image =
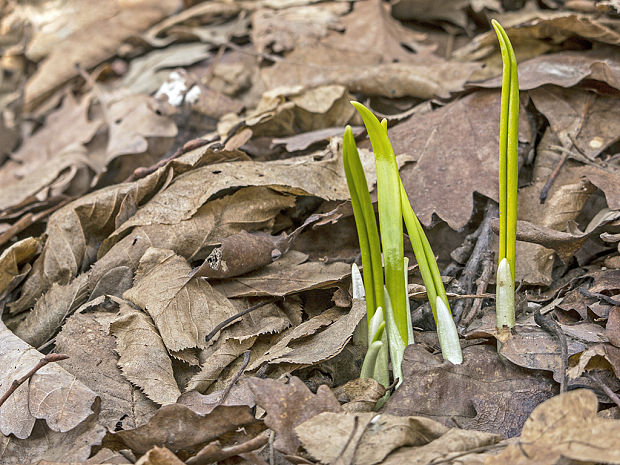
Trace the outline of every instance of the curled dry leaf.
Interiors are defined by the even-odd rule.
[[[0,297],[11,290],[16,285],[15,281],[19,278],[22,273],[22,265],[30,261],[36,255],[40,252],[43,242],[40,238],[29,237],[13,244],[2,252],[0,256]]]
[[[448,424],[455,419],[462,428],[475,429],[509,437],[517,435],[530,413],[537,405],[555,394],[557,388],[553,381],[509,363],[502,363],[497,356],[495,347],[480,345],[468,346],[463,349],[464,364],[460,365],[453,365],[431,354],[419,345],[411,345],[406,348],[402,365],[404,382],[386,403],[385,412],[400,415],[423,415]],[[429,392],[435,393],[430,397]]]
[[[125,377],[144,392],[148,398],[159,404],[169,404],[174,403],[181,393],[174,377],[172,364],[165,346],[150,317],[138,310],[127,304],[123,303],[120,309],[120,314],[110,325],[110,333],[116,337],[117,351],[120,356],[118,363]]]
[[[350,265],[343,262],[335,262],[327,264],[320,262],[306,262],[308,256],[301,252],[291,250],[282,258],[254,272],[214,284],[215,288],[228,297],[273,296],[283,296],[302,291],[320,288],[333,287],[339,281],[350,275]]]
[[[224,434],[252,424],[256,421],[247,406],[218,406],[206,415],[200,415],[184,405],[172,404],[161,407],[148,423],[138,428],[111,433],[104,439],[104,445],[114,450],[124,449],[128,448],[138,454],[143,454],[155,446],[163,446],[174,452],[182,451],[196,452],[205,444],[218,438]]]
[[[617,434],[620,427],[620,420],[604,419],[597,417],[597,399],[595,394],[588,390],[581,389],[562,394],[547,401],[536,408],[525,423],[518,442],[509,446],[496,457],[488,459],[485,463],[489,465],[498,465],[508,463],[519,465],[550,465],[562,460],[581,462],[620,464],[620,444],[617,439]]]
[[[589,348],[579,355],[575,360],[570,360],[574,365],[568,371],[570,377],[574,379],[579,377],[586,371],[601,369],[607,369],[613,372],[617,378],[620,374],[620,349],[610,344],[598,344]]]
[[[192,275],[210,278],[229,278],[245,274],[260,268],[270,263],[282,253],[278,248],[278,237],[258,233],[250,234],[245,229],[236,234],[223,238],[220,246],[215,248],[205,260],[201,266],[194,270]]]
[[[267,426],[276,432],[277,436],[273,446],[283,453],[296,454],[300,443],[294,428],[309,419],[322,412],[341,412],[341,406],[329,388],[323,385],[318,388],[317,393],[313,394],[299,378],[292,376],[287,384],[272,379],[250,378],[250,387],[254,393],[257,404],[265,410],[267,414],[264,421]]]
[[[68,432],[83,422],[92,414],[97,395],[68,372],[55,363],[50,363],[39,370],[28,382],[23,384],[9,397],[0,410],[0,432],[6,436],[13,434],[16,438],[24,439],[30,436],[36,420],[46,420],[42,427],[46,431]],[[25,375],[39,362],[43,355],[14,335],[4,324],[0,322],[0,392],[5,393],[13,381]]]

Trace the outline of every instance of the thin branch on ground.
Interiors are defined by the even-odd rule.
[[[283,299],[283,297],[277,296],[256,304],[226,319],[217,325],[206,337],[206,342],[208,342],[221,330],[233,322],[247,314],[264,306],[268,304],[274,303],[279,300]]]
[[[252,351],[248,350],[243,353],[244,358],[241,366],[222,394],[222,395],[216,405],[222,405],[228,396],[233,387],[242,375],[247,367],[250,361],[251,352]]]
[[[483,261],[483,267],[476,294],[481,295],[488,295],[486,292],[487,286],[493,275],[495,267],[494,266],[493,253],[487,253]],[[479,315],[483,302],[484,298],[477,298],[473,303],[468,312],[461,318],[460,327],[467,328],[472,321]],[[496,296],[490,295],[493,299]]]
[[[562,375],[560,386],[560,392],[562,393],[566,392],[568,380],[567,366],[568,360],[568,350],[566,336],[557,322],[550,316],[543,315],[539,308],[534,311],[534,320],[538,326],[557,338],[559,343],[560,349],[561,365],[560,372]]]
[[[494,202],[489,200],[486,207],[484,217],[480,227],[480,233],[476,244],[459,280],[463,293],[468,294],[472,293],[474,281],[478,270],[485,256],[490,249],[492,237],[491,223],[493,218],[497,217],[498,213],[498,205]],[[469,299],[459,300],[454,307],[453,312],[456,324],[459,323],[462,315],[467,314],[472,303]]]
[[[13,381],[10,387],[0,399],[0,407],[4,404],[9,397],[16,391],[18,387],[33,376],[36,372],[49,363],[55,362],[69,358],[69,356],[65,354],[47,354],[27,373],[19,379]]]

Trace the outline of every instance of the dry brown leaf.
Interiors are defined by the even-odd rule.
[[[378,401],[385,395],[386,389],[378,382],[372,378],[356,378],[334,389],[334,394],[342,404],[343,410],[348,413],[354,413],[369,412],[373,411]]]
[[[291,377],[288,384],[271,379],[249,378],[250,387],[254,393],[257,404],[265,410],[267,414],[264,421],[267,426],[276,432],[277,436],[273,444],[276,449],[287,454],[296,454],[300,441],[295,433],[294,428],[309,419],[322,412],[341,412],[341,406],[327,386],[320,386],[314,395],[298,377]]]
[[[273,52],[278,53],[287,52],[301,46],[311,45],[327,35],[330,30],[339,30],[343,28],[339,17],[348,12],[349,8],[347,4],[331,2],[318,5],[306,5],[278,10],[274,10],[262,8],[253,12],[251,18],[252,23],[251,36],[252,42],[258,53]]]
[[[576,85],[585,79],[589,79],[604,82],[612,87],[620,90],[620,60],[614,55],[615,49],[604,47],[596,50],[565,51],[559,53],[543,55],[520,63],[518,67],[519,85],[520,90],[530,90],[549,84],[568,88]],[[501,88],[501,75],[482,83],[475,83],[476,86],[488,88]]]
[[[205,337],[220,322],[236,313],[235,307],[221,293],[214,289],[204,280],[190,276],[191,268],[184,259],[170,250],[165,249],[149,248],[143,256],[136,274],[133,287],[124,293],[123,297],[144,310],[151,316],[166,348],[170,351],[180,351],[188,348],[205,347]]]
[[[336,306],[328,309],[316,316],[286,331],[280,340],[266,351],[261,357],[256,360],[252,361],[248,367],[248,371],[253,371],[265,363],[273,360],[290,352],[292,350],[287,346],[292,342],[313,335],[321,328],[331,324],[344,314]]]
[[[105,428],[97,423],[97,415],[93,414],[69,431],[61,432],[50,430],[41,420],[37,421],[28,439],[18,439],[13,436],[0,435],[0,455],[3,464],[17,464],[36,463],[40,460],[49,461],[54,464],[60,463],[64,465],[68,463],[83,463],[90,457],[92,448],[100,444],[106,432]]]
[[[449,21],[464,28],[466,27],[467,17],[465,10],[471,2],[471,0],[454,0],[439,3],[432,0],[418,1],[420,0],[397,0],[392,5],[391,12],[394,17],[400,20],[413,20],[422,22],[445,21]]]
[[[159,404],[169,404],[174,403],[181,393],[173,374],[172,363],[161,338],[149,316],[127,304],[121,304],[120,314],[110,325],[110,333],[116,337],[117,351],[120,356],[118,364],[126,378],[144,392],[148,398]]]
[[[571,360],[571,364],[575,364],[568,371],[569,376],[573,379],[577,378],[587,371],[599,369],[606,369],[612,371],[617,378],[620,373],[620,349],[610,344],[597,344],[587,349],[577,357]]]
[[[37,301],[33,310],[28,313],[26,317],[14,330],[16,335],[29,344],[35,347],[39,347],[53,337],[63,324],[64,320],[68,317],[80,306],[87,301],[89,294],[88,289],[87,276],[82,274],[67,285],[59,285],[54,283],[47,293],[41,296]]]
[[[303,291],[320,288],[332,287],[350,274],[350,265],[342,262],[336,262],[327,264],[319,262],[307,262],[308,255],[292,250],[278,260],[257,271],[228,280],[222,280],[213,286],[229,298],[238,297],[265,296],[283,296]]]
[[[132,60],[127,71],[122,80],[122,86],[127,89],[133,94],[151,94],[158,90],[166,80],[170,72],[169,69],[184,66],[192,65],[209,57],[210,53],[206,45],[199,43],[189,43],[185,44],[172,45],[163,49],[155,50],[147,54]],[[169,100],[169,104],[175,104]],[[185,91],[190,90],[187,87]]]
[[[556,393],[557,387],[553,381],[512,364],[504,364],[499,360],[495,347],[480,345],[468,346],[463,349],[463,365],[453,365],[430,353],[419,345],[411,345],[406,348],[403,363],[403,383],[386,403],[384,412],[401,415],[423,415],[448,424],[454,419],[462,428],[479,430],[510,437],[517,435],[530,413],[536,406]]]
[[[195,390],[205,392],[219,377],[226,367],[232,363],[242,354],[247,350],[251,349],[256,340],[256,337],[251,337],[240,341],[233,339],[225,339],[221,338],[210,350],[206,351],[208,355],[206,356],[199,372],[194,375],[188,382],[186,390]]]
[[[50,51],[49,55],[40,63],[36,72],[28,81],[25,88],[25,104],[28,109],[32,109],[58,86],[77,75],[76,65],[89,69],[117,53],[118,47],[127,39],[136,33],[144,30],[152,24],[169,15],[179,8],[180,2],[176,0],[155,1],[151,0],[139,0],[131,3],[121,5],[109,2],[106,16],[97,16],[63,37]]]
[[[552,130],[559,138],[562,146],[570,149],[574,145],[579,152],[591,160],[620,138],[620,100],[616,97],[599,95],[595,93],[573,88],[567,89],[551,86],[546,86],[528,92],[536,107],[548,120]]]
[[[256,421],[247,406],[219,406],[206,415],[199,415],[186,406],[178,404],[172,404],[161,407],[155,415],[144,425],[134,429],[109,433],[103,444],[114,450],[125,449],[129,448],[136,453],[143,454],[155,446],[165,447],[174,452],[181,451],[197,452],[203,445],[218,438],[223,434],[251,424]]]
[[[321,413],[302,424],[295,429],[304,447],[314,459],[319,460],[323,463],[336,463],[360,465],[372,465],[380,463],[400,464],[409,463],[422,465],[442,458],[445,453],[475,451],[479,448],[497,443],[501,437],[494,434],[456,429],[450,429],[435,421],[422,417],[400,417],[387,414],[367,413],[358,414],[332,413]]]
[[[46,230],[48,237],[42,253],[33,266],[33,271],[23,286],[21,297],[9,307],[12,312],[22,311],[30,307],[39,296],[50,288],[53,283],[66,284],[80,272],[86,269],[94,261],[99,244],[129,215],[144,198],[157,188],[164,175],[164,168],[151,175],[136,182],[117,185],[102,189],[82,197],[57,211],[49,218]]]
[[[612,210],[620,210],[620,183],[618,183],[619,174],[617,170],[611,167],[605,170],[592,166],[584,166],[579,169],[579,174],[584,176],[604,193],[606,198],[608,207]]]
[[[619,348],[620,348],[620,307],[613,307],[610,311],[607,322],[605,330],[605,336],[611,344]]]
[[[157,155],[163,155],[170,149],[178,130],[172,119],[162,114],[155,99],[147,95],[141,94],[113,98],[106,102],[106,119],[109,129],[108,142],[106,150],[106,158],[102,162],[101,170],[117,157],[124,155],[136,155],[155,150],[160,153],[154,153],[152,162],[158,161]],[[152,140],[156,138],[159,145],[165,142],[164,146],[153,149]],[[131,171],[141,165],[140,160],[132,161]],[[151,163],[145,163],[147,167]]]
[[[595,394],[588,390],[581,389],[562,394],[543,403],[534,410],[525,424],[519,441],[515,445],[510,445],[500,454],[484,463],[490,465],[510,464],[519,465],[533,464],[542,465],[556,464],[563,460],[591,463],[599,463],[620,464],[620,444],[617,439],[617,434],[620,427],[620,421],[600,418],[596,416],[598,402]]]
[[[473,210],[473,193],[478,192],[494,200],[498,198],[498,149],[500,96],[498,92],[483,91],[474,93],[430,113],[415,115],[407,121],[392,128],[389,133],[396,154],[406,153],[413,156],[417,163],[403,166],[401,176],[414,210],[423,224],[430,225],[435,214],[447,222],[452,229],[460,229],[468,223]],[[529,125],[521,124],[519,140],[527,143],[531,141]],[[522,113],[522,121],[527,121],[527,117]]]
[[[56,347],[59,352],[69,355],[69,359],[62,361],[60,365],[79,380],[99,395],[101,399],[101,408],[98,422],[110,430],[114,430],[120,421],[124,429],[133,428],[145,423],[158,407],[148,399],[125,379],[117,365],[119,357],[116,352],[116,343],[114,337],[108,334],[106,327],[115,316],[109,312],[98,311],[95,313],[77,314],[69,318],[56,338]]]
[[[52,430],[63,433],[79,426],[92,414],[97,395],[73,376],[55,363],[50,363],[39,370],[28,382],[23,384],[9,397],[0,410],[0,432],[6,436],[13,434],[16,438],[23,439],[29,437],[37,419],[46,421],[41,425],[44,431]],[[0,392],[5,393],[13,381],[21,377],[31,370],[44,356],[17,337],[0,321],[0,374]]]
[[[136,463],[136,465],[182,465],[185,463],[178,458],[175,454],[165,447],[158,447],[156,446],[151,449],[139,459]]]
[[[242,378],[232,386],[231,390],[218,390],[206,395],[194,390],[188,390],[180,396],[177,402],[179,404],[185,405],[197,413],[203,415],[210,413],[213,409],[219,405],[226,405],[230,406],[239,405],[244,405],[253,408],[255,404],[254,396],[249,387],[247,378]],[[226,392],[226,397],[222,398]]]
[[[28,262],[36,255],[40,252],[43,242],[40,238],[29,237],[13,244],[2,252],[0,256],[0,296],[4,295],[7,291],[10,291],[10,287],[23,271],[21,265]]]
[[[248,161],[219,163],[195,169],[179,176],[164,190],[158,193],[131,218],[115,231],[111,238],[120,235],[130,227],[141,225],[160,224],[175,224],[192,217],[211,197],[224,190],[236,187],[255,186],[267,186],[279,192],[301,195],[312,195],[331,200],[344,200],[349,198],[340,156],[332,156],[327,159],[317,161],[315,155],[287,160],[270,162],[260,162]]]
[[[287,351],[278,357],[269,362],[273,364],[282,363],[288,363],[300,365],[313,365],[329,359],[339,354],[344,348],[352,336],[355,329],[365,314],[365,305],[359,300],[355,300],[353,306],[349,312],[339,318],[324,330],[301,340],[293,341],[289,343]]]

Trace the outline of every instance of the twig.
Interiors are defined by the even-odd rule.
[[[560,386],[560,392],[562,393],[566,392],[568,377],[567,369],[568,351],[566,337],[558,323],[550,316],[542,315],[539,308],[537,308],[534,313],[534,321],[543,329],[558,339],[560,348],[561,364],[560,371],[562,375]]]
[[[226,319],[217,325],[206,337],[206,342],[209,342],[220,330],[224,328],[231,323],[235,321],[243,316],[268,304],[270,304],[282,299],[284,297],[277,296],[256,304]]]
[[[222,394],[216,405],[221,405],[226,399],[235,384],[244,372],[248,365],[250,361],[251,352],[252,351],[248,350],[244,352],[244,358],[241,367],[232,379]]]
[[[579,287],[579,293],[586,297],[594,298],[602,300],[611,305],[616,306],[620,306],[620,301],[617,300],[603,294],[589,291],[583,287]]]
[[[4,404],[9,397],[14,393],[19,386],[29,379],[40,369],[49,363],[55,362],[69,358],[69,356],[65,354],[47,354],[27,373],[22,377],[18,379],[13,381],[10,387],[0,399],[0,407]]]
[[[359,426],[359,418],[358,416],[354,416],[354,424],[351,432],[344,445],[341,449],[338,455],[334,461],[334,462],[337,465],[344,462],[342,462],[342,457],[344,453],[351,443],[356,433]]]
[[[586,373],[586,377],[587,377],[597,384],[614,403],[620,408],[620,399],[617,394],[598,377],[590,373]]]
[[[270,430],[265,430],[254,438],[239,444],[227,447],[222,447],[217,450],[213,450],[213,443],[208,444],[193,457],[187,459],[185,463],[188,465],[204,465],[221,461],[234,456],[256,450],[268,443]]]
[[[491,223],[493,218],[498,215],[498,208],[495,202],[489,200],[486,208],[485,215],[480,227],[480,234],[469,259],[464,269],[460,279],[461,285],[465,294],[471,294],[473,289],[473,285],[476,274],[484,256],[488,252],[492,236]],[[456,324],[458,324],[462,315],[468,313],[468,308],[472,304],[471,300],[460,300],[454,307],[453,312]]]
[[[494,262],[492,253],[487,253],[483,261],[483,267],[476,294],[481,295],[486,294],[486,289],[494,271]],[[476,318],[479,313],[483,303],[484,298],[478,298],[473,303],[469,310],[461,320],[460,325],[465,328]]]

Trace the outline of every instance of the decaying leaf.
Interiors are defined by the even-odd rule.
[[[166,249],[150,248],[145,252],[135,276],[133,288],[125,292],[124,297],[140,308],[144,309],[151,317],[168,351],[180,351],[184,349],[204,346],[206,336],[217,324],[235,313],[235,308],[228,300],[204,280],[190,276],[191,268],[183,258]]]
[[[413,207],[421,222],[427,225],[431,224],[434,213],[455,229],[461,228],[469,222],[473,209],[473,193],[478,192],[492,199],[498,199],[498,148],[500,96],[499,92],[477,92],[427,114],[417,115],[391,129],[389,133],[396,154],[408,153],[418,162],[414,165],[405,165],[401,170],[401,177]],[[531,137],[529,126],[523,123],[520,127],[520,140],[528,144]],[[522,113],[522,122],[528,118]]]
[[[557,389],[554,382],[540,375],[509,363],[503,363],[499,360],[495,347],[480,345],[468,346],[463,349],[464,364],[455,366],[431,354],[424,348],[418,345],[411,345],[406,348],[402,365],[404,382],[386,403],[385,412],[400,415],[423,415],[448,424],[455,419],[461,427],[494,433],[507,437],[518,435],[524,422],[536,406],[556,393]]]
[[[120,314],[110,325],[110,333],[116,337],[117,350],[120,356],[118,363],[125,377],[139,388],[153,401],[161,405],[174,403],[181,393],[173,374],[172,364],[161,337],[149,316],[127,304],[121,304]]]
[[[549,465],[558,463],[559,460],[566,460],[595,463],[599,462],[615,464],[620,463],[620,449],[617,437],[620,420],[607,420],[597,417],[597,396],[589,390],[580,389],[562,394],[543,403],[534,410],[524,425],[521,436],[516,444],[510,445],[501,453],[485,462],[490,465],[496,465],[508,463],[517,465],[534,464]]]
[[[69,355],[69,359],[62,361],[61,366],[101,397],[101,409],[99,415],[99,423],[110,430],[114,430],[120,420],[125,428],[133,428],[145,423],[156,410],[157,406],[152,402],[138,389],[125,379],[117,363],[119,358],[116,352],[116,342],[114,337],[108,334],[106,326],[114,319],[114,313],[99,311],[95,313],[76,314],[69,318],[56,338],[56,346],[59,352]]]
[[[341,412],[341,406],[327,386],[320,386],[314,395],[298,377],[292,377],[287,384],[274,380],[269,379],[251,378],[249,382],[256,399],[256,403],[266,411],[265,424],[278,434],[273,446],[284,453],[296,454],[300,442],[293,428],[322,412]]]
[[[152,24],[172,13],[179,7],[179,2],[175,0],[167,0],[163,2],[148,0],[141,0],[128,4],[118,5],[112,2],[107,2],[108,9],[104,16],[93,17],[75,30],[71,31],[68,36],[63,32],[64,37],[51,49],[49,54],[40,64],[35,74],[29,79],[25,89],[25,100],[28,107],[32,109],[54,89],[68,80],[77,75],[76,64],[86,69],[93,67],[114,54],[122,42],[134,34],[145,29]]]
[[[350,266],[342,262],[336,262],[329,264],[317,262],[308,262],[306,254],[292,250],[287,253],[284,257],[272,263],[257,271],[241,276],[217,283],[214,287],[228,297],[241,297],[270,295],[283,296],[302,291],[319,288],[330,287],[350,274]]]
[[[218,406],[208,414],[202,415],[196,413],[186,406],[178,404],[171,404],[163,407],[144,425],[137,428],[108,434],[103,444],[114,450],[129,448],[139,454],[143,454],[155,446],[165,447],[175,452],[180,451],[192,451],[197,452],[202,446],[223,434],[251,424],[255,421],[247,406]]]

